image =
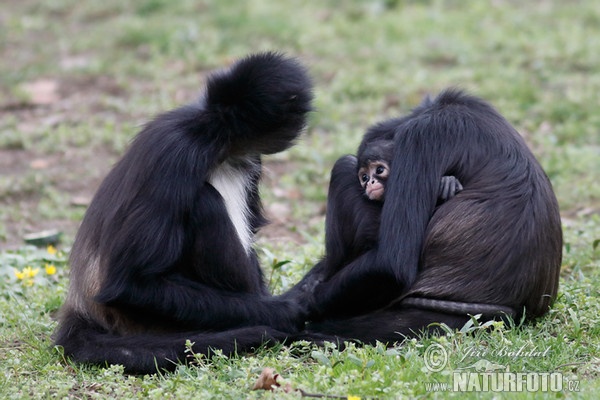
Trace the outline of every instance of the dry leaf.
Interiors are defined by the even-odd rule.
[[[268,390],[272,391],[278,388],[281,388],[284,379],[271,368],[264,368],[261,373],[259,377],[253,386],[252,390]],[[290,383],[286,383],[282,388],[283,391],[287,393],[291,392],[293,390]]]
[[[356,399],[360,400],[360,397],[352,396],[339,396],[326,394],[312,393],[308,393],[301,389],[296,389],[292,387],[291,383],[285,381],[283,377],[275,372],[274,369],[266,367],[262,371],[259,377],[253,386],[251,390],[267,390],[271,391],[280,390],[286,393],[297,392],[303,397],[316,398],[339,399]]]

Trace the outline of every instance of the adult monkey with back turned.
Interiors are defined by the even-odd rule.
[[[389,120],[374,126],[365,135],[359,154],[374,140],[394,140],[394,154],[386,188],[386,199],[381,209],[381,222],[375,243],[349,260],[341,260],[334,251],[348,242],[343,232],[360,232],[369,222],[357,213],[364,209],[366,215],[376,214],[368,206],[345,194],[352,184],[356,185],[356,165],[340,159],[334,168],[330,186],[326,227],[326,256],[288,295],[304,295],[311,304],[311,322],[300,338],[317,340],[356,339],[366,343],[378,341],[393,343],[424,329],[436,321],[458,329],[469,319],[468,314],[482,313],[486,319],[505,313],[517,318],[533,319],[546,313],[556,296],[562,255],[562,235],[558,205],[549,180],[521,137],[499,113],[482,100],[455,90],[447,90],[432,101],[426,101],[406,117]],[[440,178],[445,175],[456,176],[465,189],[443,204],[437,205]],[[330,250],[334,260],[330,262]]]
[[[311,82],[305,70],[295,61],[274,53],[263,53],[241,60],[229,69],[209,76],[204,96],[197,102],[160,115],[144,127],[123,157],[104,180],[91,203],[77,235],[70,257],[71,272],[68,296],[61,310],[55,340],[74,361],[98,364],[122,364],[129,373],[152,373],[159,369],[174,369],[177,361],[185,360],[185,341],[190,340],[196,353],[207,353],[212,349],[220,349],[226,354],[246,351],[261,344],[264,339],[282,339],[286,335],[278,331],[294,332],[302,319],[301,310],[294,301],[268,295],[252,242],[254,233],[265,223],[258,192],[258,183],[261,173],[261,155],[279,152],[290,146],[304,127],[307,112],[311,110]]]

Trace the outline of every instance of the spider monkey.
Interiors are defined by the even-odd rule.
[[[373,141],[392,141],[391,167],[386,175],[384,203],[369,201],[356,186],[357,163],[353,157],[342,157],[334,166],[329,190],[326,220],[326,255],[290,293],[310,304],[311,311],[306,329],[296,339],[341,341],[353,338],[364,343],[394,343],[422,331],[436,331],[441,323],[453,329],[461,328],[470,319],[469,314],[482,314],[483,319],[497,318],[504,315],[517,319],[532,320],[545,314],[556,298],[562,255],[562,232],[558,204],[547,176],[519,134],[492,106],[480,99],[450,88],[431,100],[427,100],[408,115],[378,123],[367,131],[358,152],[366,151]],[[439,202],[440,178],[454,175],[464,189],[444,203]],[[361,243],[360,237],[371,238],[370,243]],[[379,224],[371,222],[379,216]]]
[[[297,330],[303,320],[301,308],[292,300],[269,295],[252,245],[254,234],[265,224],[258,189],[261,172],[261,155],[279,152],[291,146],[305,125],[307,112],[311,111],[312,85],[307,72],[297,61],[276,53],[261,53],[244,58],[225,70],[210,75],[203,94],[198,101],[160,115],[146,125],[136,137],[127,151],[101,184],[88,209],[75,239],[70,258],[70,286],[54,337],[55,344],[62,346],[65,355],[77,362],[103,365],[122,364],[128,373],[149,373],[175,369],[177,362],[186,360],[186,340],[192,341],[193,352],[207,354],[214,350],[222,350],[224,354],[248,351],[269,340],[276,341]]]
[[[375,247],[378,240],[381,212],[385,198],[385,189],[390,172],[394,145],[393,140],[380,139],[362,143],[356,156],[347,156],[340,159],[333,168],[331,183],[331,187],[341,186],[342,190],[330,190],[330,200],[328,204],[328,221],[336,221],[336,224],[326,224],[326,257],[324,261],[330,266],[326,269],[333,271],[337,270],[366,251]],[[447,201],[463,190],[462,184],[453,176],[442,176],[439,187],[438,198],[438,205]],[[343,202],[343,207],[338,207],[339,202]],[[358,176],[358,185],[356,181],[354,176]]]

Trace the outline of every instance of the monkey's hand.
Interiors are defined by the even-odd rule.
[[[282,301],[288,301],[292,303],[294,311],[298,313],[298,316],[302,322],[302,326],[307,320],[312,320],[316,313],[316,303],[314,293],[317,286],[326,280],[325,270],[326,264],[324,260],[318,263],[304,276],[302,280],[289,290],[276,298]]]
[[[324,277],[320,276],[320,274],[313,274],[310,276],[308,276],[299,283],[299,289],[302,293],[306,295],[310,295],[314,292],[316,287],[322,282]]]
[[[289,333],[295,333],[304,329],[306,321],[308,320],[308,311],[304,300],[302,301],[298,298],[291,298],[288,294],[274,297],[273,300],[271,316],[269,325],[277,330]]]
[[[439,199],[443,201],[447,201],[454,197],[458,193],[463,190],[463,186],[457,178],[453,176],[442,176],[440,184],[439,195]]]
[[[325,261],[323,260],[318,263],[304,276],[302,280],[285,293],[281,297],[294,299],[300,301],[304,297],[312,295],[317,285],[326,280],[325,271]]]

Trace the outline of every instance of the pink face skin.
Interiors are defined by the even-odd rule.
[[[387,180],[389,173],[389,167],[387,163],[383,161],[375,161],[370,163],[366,166],[359,169],[358,177],[361,185],[365,190],[366,195],[370,200],[379,201],[384,201],[385,181]]]

